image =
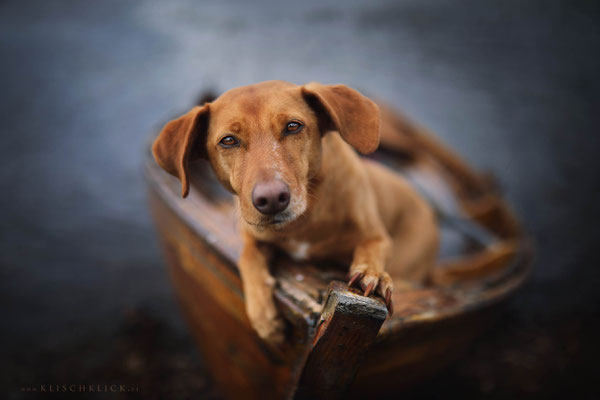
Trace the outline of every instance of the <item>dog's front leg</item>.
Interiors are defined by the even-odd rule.
[[[393,312],[393,306],[391,298],[393,287],[393,283],[391,277],[385,270],[385,265],[390,253],[391,239],[384,231],[377,235],[363,241],[355,248],[352,263],[349,274],[350,278],[349,287],[356,283],[360,285],[364,291],[364,295],[367,296],[375,292],[385,299],[390,316]]]
[[[258,334],[263,340],[276,344],[281,343],[285,340],[284,329],[285,325],[275,305],[273,295],[275,280],[269,271],[268,264],[272,249],[266,244],[259,243],[248,234],[243,234],[244,244],[238,266],[242,278],[246,309],[251,324]]]

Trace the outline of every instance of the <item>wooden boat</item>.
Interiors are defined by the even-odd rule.
[[[260,340],[251,328],[245,313],[241,282],[236,266],[241,247],[232,197],[219,186],[204,161],[195,164],[190,197],[181,199],[179,182],[158,167],[148,151],[145,166],[151,207],[181,306],[209,369],[221,393],[228,398],[335,398],[344,393],[372,395],[405,386],[430,376],[452,362],[494,317],[499,304],[524,282],[530,271],[530,252],[528,241],[491,179],[475,172],[425,130],[384,107],[383,113],[390,113],[389,126],[382,126],[383,145],[372,157],[406,175],[432,203],[438,214],[442,235],[442,251],[430,285],[422,289],[394,295],[395,313],[390,319],[382,301],[375,297],[364,297],[344,284],[347,267],[293,262],[281,254],[272,267],[277,280],[276,300],[289,325],[289,343],[279,348],[272,348]]]

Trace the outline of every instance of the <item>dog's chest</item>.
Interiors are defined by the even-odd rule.
[[[357,238],[361,236],[357,232],[349,231],[337,230],[323,237],[308,236],[304,236],[289,238],[283,238],[275,242],[275,245],[281,249],[293,259],[297,261],[316,260],[323,260],[327,259],[332,260],[343,261],[351,257],[357,244]]]
[[[301,261],[308,260],[311,248],[311,244],[307,241],[301,241],[293,239],[288,239],[290,240],[285,241],[280,245],[287,254],[291,256],[294,260]]]

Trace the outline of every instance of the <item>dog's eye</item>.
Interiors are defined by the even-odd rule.
[[[284,134],[294,134],[299,132],[302,130],[303,126],[300,122],[296,121],[292,121],[288,122],[284,131]]]
[[[237,139],[233,136],[225,136],[220,140],[219,144],[221,147],[228,148],[234,147],[238,145],[239,145],[239,143]]]

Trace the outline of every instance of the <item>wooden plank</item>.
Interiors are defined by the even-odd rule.
[[[377,298],[368,298],[361,295],[356,291],[348,288],[346,284],[334,280],[330,285],[324,308],[318,323],[298,386],[295,398],[324,398],[331,399],[340,397],[351,383],[365,354],[375,338],[387,316],[387,310],[383,301]]]

